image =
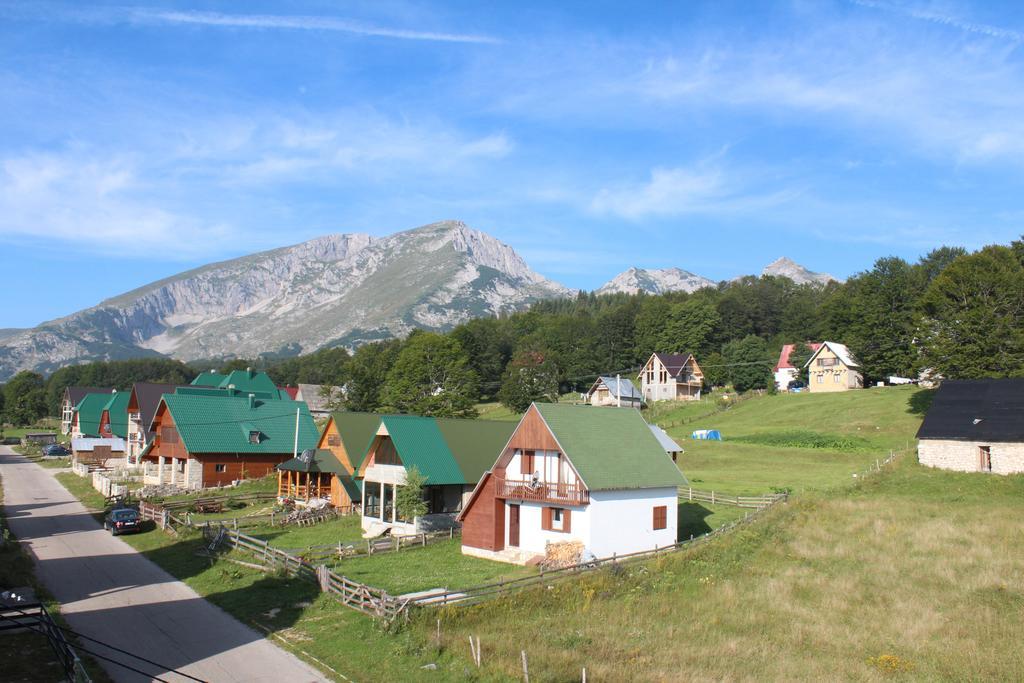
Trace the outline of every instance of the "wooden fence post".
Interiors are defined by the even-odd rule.
[[[521,654],[523,671],[523,675],[524,683],[529,683],[528,664],[526,651],[522,649]]]

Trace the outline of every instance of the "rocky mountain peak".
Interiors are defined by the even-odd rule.
[[[818,283],[822,284],[838,280],[829,274],[813,272],[784,255],[769,264],[762,270],[762,276],[774,276],[787,277],[797,284]]]
[[[621,273],[597,290],[596,294],[623,293],[635,294],[642,291],[651,294],[659,294],[675,291],[681,291],[692,292],[702,288],[715,285],[714,281],[679,268],[653,269],[646,269],[633,266]]]

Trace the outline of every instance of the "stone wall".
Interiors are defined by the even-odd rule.
[[[951,440],[925,439],[919,442],[918,457],[920,463],[927,466],[963,472],[980,472],[980,462],[979,451],[982,446],[990,447],[992,474],[1008,474],[1024,472],[1024,443],[997,443]]]

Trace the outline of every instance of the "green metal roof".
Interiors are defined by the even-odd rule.
[[[276,389],[272,391],[265,391],[249,390],[243,391],[236,389],[230,389],[206,386],[188,386],[184,387],[179,387],[172,393],[197,395],[230,396],[248,396],[251,392],[256,398],[267,399],[273,399],[292,400],[286,392]]]
[[[438,418],[436,421],[462,473],[466,483],[475,484],[494,463],[504,449],[516,428],[516,423],[507,421],[494,421]]]
[[[357,471],[367,453],[381,422],[381,415],[374,413],[350,412],[336,412],[331,415],[354,470]]]
[[[220,383],[225,379],[226,375],[213,371],[202,372],[202,373],[194,379],[191,383],[192,386],[196,386],[219,387]]]
[[[408,415],[388,415],[381,418],[394,444],[399,457],[407,470],[415,466],[426,478],[426,483],[433,485],[460,484],[466,481],[434,418]]]
[[[517,425],[507,422],[448,419],[403,415],[388,415],[381,418],[394,444],[400,459],[407,469],[415,466],[426,478],[426,483],[430,485],[465,484],[475,485],[484,472],[492,465],[511,436]]]
[[[318,431],[305,403],[288,400],[254,399],[251,408],[249,396],[210,395],[209,394],[165,394],[162,400],[171,414],[183,443],[188,451],[194,453],[259,453],[276,454],[293,452],[297,409],[299,412],[299,428],[298,451],[317,447]],[[249,427],[261,433],[260,443],[251,443],[248,437]]]
[[[83,436],[100,438],[99,427],[103,411],[111,396],[110,394],[87,394],[80,400],[75,409],[78,416],[78,427]]]
[[[596,407],[562,404],[535,403],[532,407],[537,410],[588,488],[592,490],[608,490],[664,487],[686,485],[687,481],[653,434],[638,410],[631,408]]]
[[[237,390],[243,392],[259,392],[276,393],[278,390],[275,384],[265,372],[254,372],[243,370],[235,370],[226,375],[218,386],[224,390],[232,386]]]
[[[127,438],[128,428],[127,408],[131,397],[131,392],[120,391],[108,396],[108,400],[102,410],[108,411],[111,430],[112,435],[123,438]]]

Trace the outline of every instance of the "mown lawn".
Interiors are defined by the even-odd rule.
[[[686,450],[679,458],[679,466],[694,488],[708,489],[734,494],[757,494],[780,490],[822,490],[851,483],[853,474],[864,470],[893,450],[905,449],[911,443],[921,418],[922,403],[930,393],[913,387],[889,387],[833,394],[785,394],[747,399],[727,410],[684,426],[670,426],[683,414],[694,409],[686,405],[665,414],[659,422]],[[688,438],[694,429],[719,429],[724,441],[698,441]]]
[[[768,513],[765,518],[702,546],[615,572],[603,570],[587,577],[469,609],[450,608],[443,613],[444,644],[463,656],[461,644],[471,633],[482,640],[486,675],[513,680],[521,671],[520,649],[527,649],[532,680],[578,680],[583,666],[592,680],[1017,680],[1024,669],[1024,648],[1013,646],[1024,638],[1024,555],[1019,519],[1020,502],[1024,497],[1024,478],[951,473],[921,468],[910,454],[882,473],[836,495],[808,494]],[[434,626],[432,613],[416,625],[422,639],[429,638]]]

